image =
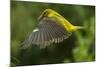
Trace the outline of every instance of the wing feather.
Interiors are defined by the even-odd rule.
[[[33,44],[39,45],[41,47],[45,47],[51,44],[52,43],[57,43],[61,42],[66,39],[72,34],[69,32],[64,28],[60,25],[55,22],[56,21],[49,19],[51,18],[47,18],[45,19],[40,21],[40,22],[37,28],[34,30],[33,31],[26,40],[22,43],[24,48],[26,48]]]

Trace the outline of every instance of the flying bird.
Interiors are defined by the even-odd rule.
[[[72,32],[78,30],[79,29],[83,29],[84,27],[79,26],[75,26],[73,25],[66,19],[58,13],[55,11],[51,9],[48,9],[44,10],[44,12],[39,16],[38,21],[39,22],[38,26],[34,29],[33,30],[28,37],[29,38],[26,38],[24,42],[22,44],[22,48],[27,48],[32,46],[33,45],[37,45],[41,47],[41,48],[45,48],[47,46],[51,45],[53,43],[59,43],[63,41],[69,37],[70,35],[71,37]]]

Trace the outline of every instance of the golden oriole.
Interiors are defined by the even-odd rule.
[[[32,45],[38,45],[42,48],[43,48],[53,43],[57,43],[61,42],[66,39],[70,36],[72,32],[78,29],[83,29],[83,27],[79,26],[75,26],[73,25],[67,20],[62,16],[55,11],[51,9],[48,9],[44,10],[44,11],[40,16],[38,19],[39,23],[38,25],[32,32],[29,36],[29,37],[25,39],[26,40],[22,43],[22,47],[25,48],[27,48],[31,46]]]

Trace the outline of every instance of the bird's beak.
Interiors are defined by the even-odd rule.
[[[43,17],[41,14],[38,18],[39,22]]]

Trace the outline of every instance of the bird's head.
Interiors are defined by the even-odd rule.
[[[40,20],[44,17],[53,17],[57,16],[61,17],[58,13],[51,9],[47,9],[39,16],[38,20]]]

